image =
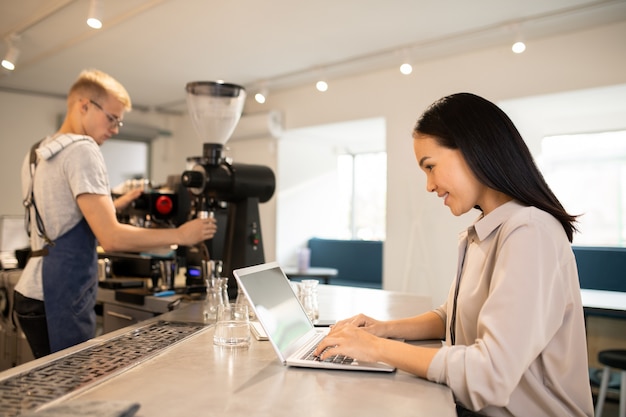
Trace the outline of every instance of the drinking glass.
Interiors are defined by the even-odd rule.
[[[217,321],[215,326],[214,339],[214,344],[219,346],[232,347],[247,347],[250,343],[250,336],[248,310],[247,305],[243,304],[230,303],[222,304],[217,307]]]

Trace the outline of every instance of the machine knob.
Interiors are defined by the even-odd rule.
[[[188,188],[202,188],[204,184],[204,174],[199,171],[190,170],[192,171],[187,171],[183,172],[181,179],[182,185]]]
[[[166,215],[172,212],[173,208],[173,202],[171,198],[167,196],[161,196],[159,197],[158,197],[155,203],[155,207],[158,213],[163,214],[161,215]]]

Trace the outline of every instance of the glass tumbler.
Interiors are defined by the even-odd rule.
[[[217,311],[217,318],[214,335],[214,344],[219,346],[230,347],[247,347],[250,343],[250,337],[248,309],[246,304],[227,303],[218,306]]]

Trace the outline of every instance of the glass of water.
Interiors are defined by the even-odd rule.
[[[232,347],[247,347],[250,343],[250,337],[248,308],[246,304],[226,303],[217,306],[217,313],[214,337],[214,344],[219,346]]]

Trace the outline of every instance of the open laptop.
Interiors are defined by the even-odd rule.
[[[349,358],[338,357],[330,361],[321,361],[312,355],[313,350],[327,333],[330,328],[317,328],[311,322],[293,290],[289,281],[277,262],[273,262],[239,269],[233,271],[235,279],[250,301],[260,322],[281,362],[285,365],[301,367],[392,372],[395,368],[383,363],[376,363],[355,361]]]

